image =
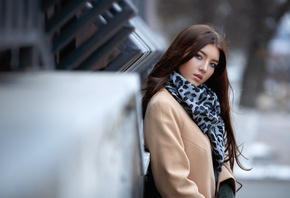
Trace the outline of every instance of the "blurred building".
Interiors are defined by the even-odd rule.
[[[82,197],[142,197],[144,176],[149,162],[148,152],[144,154],[140,102],[140,94],[141,84],[163,53],[163,48],[155,32],[146,24],[151,21],[148,6],[152,6],[149,2],[145,5],[144,1],[114,0],[6,0],[0,0],[0,121],[0,198],[30,197],[57,197],[61,198]]]

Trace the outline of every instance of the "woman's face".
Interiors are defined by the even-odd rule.
[[[188,61],[185,63],[179,66],[179,73],[186,79],[191,83],[196,86],[198,86],[206,82],[211,76],[214,72],[216,66],[218,65],[220,53],[218,48],[214,45],[212,44],[208,44],[202,48],[197,54]]]

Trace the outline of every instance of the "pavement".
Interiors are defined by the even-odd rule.
[[[237,194],[236,198],[249,198],[253,197],[274,198],[290,198],[290,114],[281,112],[269,112],[250,109],[240,109],[234,112],[233,119],[234,127],[238,144],[243,146],[243,153],[249,160],[242,159],[241,161],[246,168],[252,168],[252,171],[243,171],[236,166],[234,172],[236,179],[244,185]]]

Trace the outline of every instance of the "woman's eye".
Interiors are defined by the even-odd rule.
[[[202,59],[202,56],[198,54],[197,54],[194,56],[198,59]]]
[[[210,63],[211,66],[215,68],[216,66],[217,68],[217,64],[214,63]]]

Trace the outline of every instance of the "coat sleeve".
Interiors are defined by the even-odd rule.
[[[148,105],[144,121],[144,135],[145,145],[150,152],[151,160],[151,166],[153,175],[157,190],[158,190],[162,197],[170,198],[171,197],[186,198],[191,197],[200,198],[205,197],[199,193],[197,185],[192,181],[188,179],[190,168],[189,160],[185,152],[180,130],[181,130],[181,124],[177,117],[178,117],[174,111],[174,107],[169,103],[167,104],[163,101],[161,102],[152,103]]]

